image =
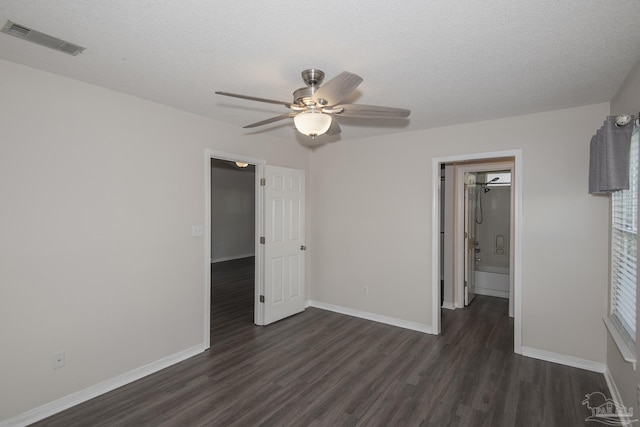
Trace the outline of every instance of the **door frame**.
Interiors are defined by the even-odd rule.
[[[440,334],[441,328],[440,279],[440,209],[441,197],[440,164],[475,161],[484,161],[488,163],[494,160],[509,158],[513,158],[512,185],[513,226],[512,253],[513,260],[510,267],[513,272],[514,331],[514,352],[522,355],[522,175],[523,154],[521,149],[511,150],[438,157],[432,159],[432,310],[432,328],[434,334]]]
[[[210,349],[210,333],[211,281],[211,159],[244,162],[255,166],[255,249],[255,272],[254,283],[255,293],[254,302],[255,306],[254,317],[254,323],[260,325],[264,323],[264,315],[263,308],[259,302],[259,297],[264,286],[262,273],[264,264],[263,253],[259,237],[263,231],[264,223],[263,219],[264,215],[263,196],[260,185],[260,180],[264,173],[265,160],[237,154],[223,152],[205,148],[205,180],[204,184],[205,196],[204,247],[204,317],[203,321],[204,327],[204,350]]]
[[[454,247],[456,255],[453,260],[454,272],[461,270],[461,280],[454,280],[454,299],[456,308],[460,307],[459,301],[458,297],[462,297],[462,306],[469,306],[475,294],[470,298],[470,290],[475,291],[474,280],[474,275],[470,273],[474,268],[475,263],[471,258],[469,244],[471,237],[475,237],[475,222],[471,222],[471,197],[473,197],[473,209],[475,214],[477,189],[475,188],[476,176],[476,172],[465,171],[460,174],[458,170],[456,179],[456,187],[460,183],[463,185],[461,191],[456,191],[455,203],[458,205],[455,210],[456,216],[456,224],[454,234],[455,238]],[[473,174],[473,196],[471,196],[471,186],[468,174]],[[462,224],[460,224],[459,217],[462,213]],[[462,249],[462,257],[460,257],[460,249]],[[454,166],[455,171],[460,167]],[[474,231],[470,236],[472,227]],[[459,180],[462,175],[462,182]],[[453,277],[457,277],[456,272]]]

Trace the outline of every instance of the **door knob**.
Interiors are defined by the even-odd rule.
[[[481,262],[481,259],[479,258],[474,258],[474,261],[477,262]]]

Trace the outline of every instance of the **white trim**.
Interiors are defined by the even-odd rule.
[[[431,326],[419,323],[372,313],[341,306],[334,305],[312,300],[308,300],[307,303],[307,307],[313,307],[334,312],[381,323],[429,334],[433,334],[433,330]]]
[[[510,292],[506,291],[477,287],[476,285],[475,290],[475,294],[495,297],[504,298],[508,299],[509,297],[509,293]]]
[[[15,417],[0,422],[0,427],[10,427],[25,426],[31,424],[55,414],[99,396],[178,363],[203,352],[205,349],[201,343],[197,345],[161,359],[99,383],[28,411]]]
[[[604,374],[605,380],[607,384],[611,398],[614,401],[620,404],[625,405],[625,403],[622,398],[618,388],[610,371],[607,365]],[[624,421],[629,421],[622,418],[621,417],[619,425],[623,426],[624,425],[629,425]],[[630,408],[634,405],[629,405]]]
[[[439,335],[441,331],[441,310],[440,306],[441,296],[440,259],[440,243],[441,241],[439,220],[440,216],[441,184],[440,173],[440,163],[446,163],[441,162],[439,158],[434,158],[432,164],[432,228],[431,232],[432,238],[431,254],[432,264],[432,326],[431,326],[433,334]]]
[[[255,210],[256,224],[256,234],[255,238],[256,244],[255,250],[256,262],[256,274],[255,278],[256,300],[262,282],[259,277],[262,260],[262,254],[259,249],[259,238],[262,228],[258,226],[261,222],[262,208],[260,204],[261,198],[259,180],[263,173],[263,166],[267,161],[251,157],[218,151],[210,149],[205,149],[204,180],[205,201],[204,236],[204,281],[203,285],[204,289],[203,304],[204,317],[203,338],[204,350],[210,348],[210,336],[211,266],[212,260],[211,255],[211,159],[217,159],[231,161],[238,161],[250,164],[255,165],[256,189],[256,206]],[[258,324],[262,324],[259,316],[261,312],[256,309],[255,312],[254,323]],[[260,304],[256,303],[256,307]]]
[[[212,189],[211,182],[211,159],[214,158],[211,150],[205,149],[204,170],[205,211],[204,222],[204,284],[203,307],[204,318],[203,321],[203,344],[205,349],[210,348],[210,328],[211,292],[211,258],[212,254],[211,247],[211,193]]]
[[[609,391],[612,400],[619,403],[624,404],[618,388],[610,371],[608,367],[609,366],[605,366],[605,370],[604,375]]]
[[[255,242],[255,252],[256,256],[255,260],[254,287],[255,292],[254,297],[254,323],[260,326],[265,325],[265,315],[264,304],[260,302],[260,295],[264,295],[264,267],[265,245],[260,243],[260,236],[265,236],[265,226],[264,222],[265,214],[265,187],[260,185],[261,180],[265,177],[265,168],[264,164],[258,164],[256,167],[255,181],[256,179],[255,203],[256,207],[255,220],[255,229],[256,233]]]
[[[522,200],[523,154],[521,149],[503,151],[482,153],[475,153],[433,158],[432,163],[432,292],[432,328],[434,334],[439,334],[441,330],[440,314],[440,279],[439,275],[440,263],[440,254],[439,250],[440,238],[439,218],[440,190],[440,164],[476,160],[508,158],[514,158],[514,164],[512,174],[513,210],[513,244],[511,269],[513,273],[514,335],[514,353],[522,354],[522,206]]]
[[[616,322],[611,320],[609,317],[605,317],[603,320],[610,336],[611,336],[625,361],[632,363],[634,371],[636,370],[637,357],[635,345],[630,341],[630,338],[624,338],[627,333],[621,326],[616,325]]]
[[[441,308],[447,309],[450,310],[455,310],[456,308],[454,304],[452,302],[444,301],[442,304]]]
[[[522,282],[522,250],[523,246],[522,241],[523,230],[522,221],[523,166],[523,161],[522,150],[516,150],[514,157],[514,171],[512,171],[512,192],[514,208],[512,225],[514,241],[511,267],[513,271],[513,282],[514,316],[514,352],[518,354],[522,354],[522,303],[523,297]]]
[[[222,257],[214,259],[211,260],[211,264],[228,261],[247,258],[253,257],[255,256],[255,252],[253,253],[245,254]]]
[[[210,149],[205,149],[209,156],[209,159],[215,158],[216,159],[231,161],[238,161],[246,163],[253,165],[259,165],[266,164],[266,160],[226,152],[218,151]]]
[[[529,347],[523,346],[522,349],[522,355],[533,358],[568,366],[605,374],[606,369],[606,364],[572,356],[565,355]]]

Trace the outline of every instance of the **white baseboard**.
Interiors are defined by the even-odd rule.
[[[211,264],[215,263],[233,260],[246,258],[255,256],[255,253],[251,253],[249,254],[237,255],[222,257],[211,259]]]
[[[486,288],[483,288],[475,287],[475,293],[481,295],[496,297],[504,298],[508,299],[509,297],[509,293],[508,291],[504,291]]]
[[[425,333],[429,334],[433,334],[432,326],[400,319],[390,317],[373,313],[358,310],[346,307],[334,305],[312,300],[307,301],[307,307],[309,306],[338,313],[360,318],[386,324]]]
[[[611,373],[607,366],[604,373],[605,378],[611,397],[611,399],[618,403],[623,404],[623,400]]]
[[[455,304],[452,302],[444,301],[441,307],[445,309],[454,310],[456,309]]]
[[[13,418],[2,421],[0,421],[0,427],[22,427],[36,422],[74,406],[106,393],[185,360],[202,352],[205,350],[203,343],[190,348],[122,374],[56,400],[28,411]]]
[[[522,346],[522,355],[525,356],[537,359],[551,362],[587,370],[604,374],[606,370],[606,364],[576,357],[546,351],[528,347]]]

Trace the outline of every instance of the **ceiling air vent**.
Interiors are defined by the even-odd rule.
[[[85,50],[85,48],[65,41],[57,38],[15,23],[9,20],[1,31],[7,34],[62,52],[75,56]]]

